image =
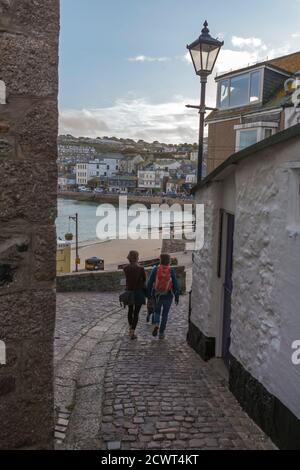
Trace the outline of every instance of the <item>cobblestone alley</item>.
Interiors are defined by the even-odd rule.
[[[200,358],[185,342],[188,318],[188,295],[182,297],[178,307],[173,306],[165,341],[152,338],[151,326],[146,324],[146,308],[141,313],[137,341],[131,341],[127,336],[126,311],[120,308],[117,294],[87,294],[58,294],[58,305],[55,352],[56,362],[55,380],[56,400],[56,435],[57,449],[220,449],[271,449],[272,445],[266,437],[243,412],[227,388],[225,380],[217,374],[211,365],[203,362]]]

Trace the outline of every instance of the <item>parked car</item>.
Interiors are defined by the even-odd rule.
[[[85,264],[85,269],[88,271],[103,271],[104,269],[104,260],[96,257],[91,257],[93,258],[86,259]]]

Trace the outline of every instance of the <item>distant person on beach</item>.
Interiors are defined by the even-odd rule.
[[[153,335],[155,337],[159,334],[160,339],[165,339],[165,332],[168,320],[169,313],[174,297],[177,306],[179,302],[179,289],[175,271],[170,265],[171,261],[170,255],[166,254],[162,254],[160,258],[160,265],[152,270],[147,286],[147,294],[148,298],[153,298],[155,302],[155,307],[153,323],[154,324]]]
[[[129,335],[131,339],[136,339],[137,337],[135,333],[137,326],[139,318],[139,314],[142,306],[146,304],[145,285],[146,287],[146,274],[144,268],[138,264],[139,258],[139,253],[136,251],[131,251],[127,257],[129,264],[124,268],[124,272],[126,277],[126,290],[132,292],[133,291],[134,305],[129,305],[128,308]]]

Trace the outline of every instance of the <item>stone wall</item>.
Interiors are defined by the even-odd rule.
[[[123,271],[100,271],[96,272],[90,272],[76,273],[57,276],[57,292],[104,292],[119,291],[124,289],[125,280]],[[186,274],[184,266],[177,266],[175,268],[182,295],[186,290]],[[147,268],[146,271],[149,276],[152,268]]]
[[[120,196],[124,197],[125,196],[127,197],[128,205],[139,204],[143,204],[150,209],[152,204],[162,204],[162,198],[157,196],[135,196],[130,194],[128,195],[94,193],[90,192],[84,193],[68,191],[62,191],[58,193],[60,198],[68,199],[72,199],[80,201],[89,202],[93,202],[101,204],[107,204],[118,205]],[[163,202],[171,206],[175,204],[183,205],[191,202],[181,199],[177,199],[165,197]]]
[[[173,238],[167,239],[163,239],[162,244],[162,253],[172,254],[179,253],[186,251],[186,244],[188,243],[185,239],[177,240],[172,237]]]
[[[299,449],[300,411],[300,366],[293,363],[293,343],[300,340],[300,320],[299,316],[300,294],[299,286],[300,270],[300,220],[299,216],[300,146],[300,137],[265,149],[239,163],[233,170],[234,174],[228,174],[198,191],[197,202],[205,202],[205,247],[194,256],[194,266],[191,323],[187,340],[204,359],[209,359],[213,354],[213,344],[215,339],[217,357],[222,355],[224,257],[224,246],[220,273],[222,277],[217,277],[220,208],[235,214],[235,223],[233,261],[233,286],[231,312],[230,388],[243,407],[261,428],[271,436],[275,443],[282,449]]]
[[[202,249],[194,253],[193,281],[192,290],[192,305],[191,322],[207,337],[216,337],[215,324],[216,326],[215,318],[217,297],[217,293],[219,288],[219,281],[217,277],[218,247],[219,232],[218,232],[221,189],[218,185],[213,185],[204,190],[199,192],[196,197],[196,203],[205,205],[204,233],[204,245]]]
[[[254,160],[249,159],[236,170],[236,227],[234,241],[234,255],[232,313],[232,338],[231,353],[248,371],[300,419],[300,366],[293,365],[291,358],[293,353],[292,344],[295,340],[300,340],[300,319],[299,315],[300,295],[299,285],[300,271],[300,225],[292,229],[288,228],[291,180],[292,171],[289,167],[289,162],[300,165],[300,139],[273,148],[267,149],[259,155],[259,172]],[[296,196],[299,198],[299,188]]]
[[[29,448],[53,448],[53,340],[55,316],[55,298],[54,283],[56,272],[55,260],[56,242],[55,228],[57,171],[56,165],[57,153],[57,124],[59,2],[58,0],[0,0],[0,77],[1,85],[0,116],[0,326],[0,340],[6,344],[6,365],[0,365],[0,449]]]

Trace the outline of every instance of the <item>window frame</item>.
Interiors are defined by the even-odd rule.
[[[235,150],[237,152],[241,150],[240,145],[240,133],[244,131],[248,131],[255,130],[257,131],[257,138],[256,143],[257,143],[265,139],[265,130],[271,130],[272,134],[270,135],[274,135],[276,132],[277,127],[278,129],[278,124],[274,122],[252,122],[254,123],[250,123],[239,125],[234,126],[234,130],[236,131]]]
[[[241,133],[250,132],[256,131],[256,141],[253,145],[259,141],[258,139],[259,129],[258,127],[248,127],[250,128],[240,129],[236,130],[236,152],[238,152],[244,149],[249,147],[250,145],[246,147],[241,148],[240,145],[240,141]]]
[[[241,107],[254,105],[262,102],[263,98],[263,94],[264,72],[264,68],[259,68],[248,71],[234,74],[219,80],[218,82],[217,97],[217,106],[218,110],[225,111],[223,110],[233,109]],[[231,92],[230,90],[231,86],[231,79],[242,76],[244,75],[249,75],[248,92],[248,102],[239,105],[235,105],[231,106],[230,102]],[[259,99],[256,101],[250,102],[251,80],[252,75],[258,72],[260,73],[260,82]],[[221,107],[221,84],[226,81],[229,82],[229,91],[228,98],[229,106]]]

